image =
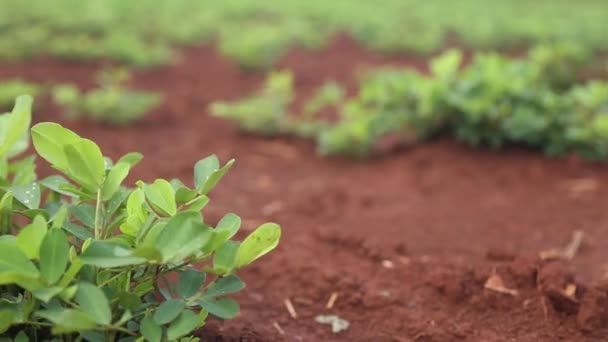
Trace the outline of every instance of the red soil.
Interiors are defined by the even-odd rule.
[[[234,156],[238,162],[213,195],[205,217],[213,223],[229,210],[242,215],[246,232],[265,220],[281,223],[285,231],[279,249],[240,274],[249,286],[238,298],[243,310],[238,318],[228,322],[211,321],[200,333],[208,341],[549,341],[608,341],[608,185],[608,167],[572,159],[550,160],[535,152],[511,149],[500,153],[471,149],[447,139],[420,145],[384,158],[362,162],[317,157],[310,143],[281,138],[267,140],[238,134],[230,123],[207,116],[206,106],[214,100],[235,98],[256,88],[264,75],[245,73],[207,47],[188,50],[176,65],[136,73],[135,86],[165,92],[165,104],[138,124],[125,128],[109,128],[90,122],[66,122],[45,98],[36,102],[35,121],[56,120],[99,143],[105,153],[113,158],[130,151],[142,151],[146,157],[131,179],[164,177],[190,180],[194,161],[214,152],[224,161]],[[348,39],[340,38],[324,51],[291,51],[279,65],[294,70],[297,94],[310,94],[313,88],[329,78],[346,83],[354,90],[353,70],[387,64],[423,68],[424,60],[401,57],[384,58],[362,49]],[[43,59],[26,63],[0,65],[0,80],[17,76],[43,82],[72,81],[88,88],[99,65],[76,65],[49,59]],[[540,261],[538,253],[568,244],[575,229],[585,232],[584,243],[571,261]],[[351,322],[349,330],[333,335],[328,326],[314,322],[316,314],[335,314]],[[516,295],[483,288],[487,279],[494,274]],[[289,297],[299,317],[291,318],[283,302]],[[324,308],[333,292],[339,294],[332,309]]]

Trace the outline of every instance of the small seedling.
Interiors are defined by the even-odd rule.
[[[141,118],[160,103],[162,97],[155,93],[143,91],[135,91],[127,88],[126,83],[129,78],[128,70],[119,68],[115,69],[104,70],[98,74],[97,81],[99,87],[84,93],[79,90],[76,86],[68,84],[55,85],[52,92],[55,102],[65,108],[67,117],[75,118],[84,116],[113,125],[126,125]]]

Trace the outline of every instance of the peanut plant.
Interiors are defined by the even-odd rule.
[[[143,156],[138,153],[129,153],[115,161],[105,157],[95,143],[55,123],[40,123],[30,128],[32,98],[20,96],[12,112],[0,115],[0,341],[197,341],[190,333],[204,326],[208,315],[224,319],[235,318],[240,306],[230,296],[246,287],[236,273],[276,247],[281,234],[281,228],[275,223],[264,223],[241,241],[233,240],[242,222],[237,215],[228,212],[215,226],[205,221],[201,212],[209,201],[208,195],[232,166],[234,159],[222,166],[214,155],[200,160],[194,167],[193,188],[177,180],[156,179],[153,183],[137,182],[132,189],[123,186],[126,177]],[[37,155],[49,163],[59,173],[39,180],[35,172],[34,156],[22,156],[29,144],[30,136]]]

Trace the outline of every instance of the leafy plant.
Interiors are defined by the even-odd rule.
[[[241,242],[233,239],[241,224],[240,218],[230,212],[214,226],[202,219],[201,211],[209,201],[208,195],[232,166],[233,160],[222,166],[214,155],[198,161],[194,168],[194,187],[190,188],[178,180],[158,179],[151,183],[137,182],[132,190],[121,185],[142,156],[138,153],[128,153],[115,162],[104,156],[96,144],[55,123],[38,123],[30,131],[36,153],[62,174],[37,180],[34,168],[34,158],[29,156],[15,160],[28,146],[32,99],[21,95],[12,111],[0,117],[0,336],[18,341],[28,340],[143,341],[197,341],[187,335],[204,325],[209,314],[224,320],[237,316],[239,305],[228,296],[246,287],[235,273],[275,248],[281,235],[280,227],[273,223],[264,223]]]
[[[293,75],[289,72],[271,72],[267,78],[262,89],[258,93],[238,101],[230,103],[224,102],[217,102],[212,104],[211,111],[214,116],[236,121],[242,130],[266,136],[280,134],[288,132],[289,126],[289,107],[293,98]]]
[[[13,104],[16,97],[22,94],[27,94],[31,96],[36,96],[42,91],[41,86],[34,83],[27,82],[17,79],[14,80],[0,81],[0,110],[4,110],[9,109]]]
[[[126,125],[141,118],[148,112],[159,104],[162,97],[157,93],[129,90],[126,85],[129,75],[127,70],[119,68],[101,71],[98,76],[98,88],[82,93],[76,86],[63,84],[54,86],[52,91],[55,102],[67,109],[67,115],[73,119],[85,115],[96,120],[115,125]]]
[[[577,75],[575,66],[587,61],[590,56],[577,50],[570,44],[554,44],[535,48],[525,58],[513,59],[494,53],[477,53],[469,65],[462,66],[462,53],[457,50],[450,50],[431,60],[428,75],[409,70],[381,69],[362,77],[357,95],[346,100],[333,82],[322,86],[313,98],[303,106],[303,116],[287,115],[287,105],[271,96],[252,97],[258,101],[264,100],[264,107],[251,104],[255,102],[237,102],[251,105],[239,107],[224,103],[228,118],[238,122],[244,130],[269,134],[292,134],[316,139],[319,152],[323,154],[338,154],[359,157],[369,156],[388,137],[401,144],[422,141],[443,133],[449,134],[471,145],[498,148],[511,144],[520,144],[543,150],[547,155],[559,155],[573,152],[587,158],[598,159],[608,158],[608,136],[604,130],[606,123],[606,81],[593,81],[583,85],[576,85]],[[317,115],[328,104],[336,108],[339,115],[337,122],[331,122]],[[282,108],[281,115],[274,116],[268,115],[261,121],[254,110],[273,107]]]
[[[268,68],[292,46],[319,47],[337,33],[348,33],[363,45],[377,51],[393,53],[406,51],[427,55],[441,50],[447,40],[475,49],[499,49],[520,48],[544,42],[574,42],[594,51],[605,49],[608,45],[605,36],[607,15],[603,1],[585,1],[574,7],[568,0],[508,0],[488,6],[484,0],[462,0],[457,2],[405,0],[385,0],[380,3],[361,1],[332,1],[270,0],[206,1],[172,0],[140,1],[136,4],[119,0],[83,0],[76,3],[72,0],[29,0],[26,6],[22,0],[0,0],[0,58],[12,60],[49,54],[71,60],[110,59],[133,66],[151,66],[173,61],[179,57],[176,46],[194,45],[213,40],[221,52],[245,68]],[[149,24],[150,18],[155,18],[154,25]],[[479,15],[479,8],[484,8],[483,15]]]

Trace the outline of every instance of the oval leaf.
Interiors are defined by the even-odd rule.
[[[178,290],[181,296],[186,298],[195,295],[205,282],[206,276],[205,272],[201,272],[194,270],[190,269],[182,272],[180,275],[178,283]]]
[[[249,264],[274,249],[278,245],[281,234],[281,230],[280,226],[274,223],[267,223],[260,226],[243,241],[240,246],[236,256],[236,268],[240,268]]]
[[[204,251],[207,252],[211,252],[216,250],[237,233],[241,225],[241,218],[237,215],[232,213],[228,213],[219,221],[216,227],[213,231],[213,235],[209,243],[205,246]]]
[[[211,236],[211,230],[201,223],[200,214],[195,212],[183,212],[176,215],[169,220],[164,228],[158,236],[155,243],[156,249],[160,251],[163,256],[163,261],[167,261],[184,258],[200,250],[207,242]]]
[[[37,278],[39,275],[39,271],[23,252],[21,252],[14,241],[6,240],[0,240],[0,284],[8,284],[13,283],[9,278],[13,275],[17,275],[28,278]]]
[[[29,259],[38,259],[40,254],[40,247],[42,242],[46,235],[48,229],[46,221],[42,216],[39,215],[34,218],[33,222],[22,229],[16,239],[16,243],[20,250],[26,254]]]
[[[191,332],[196,329],[199,323],[200,319],[198,315],[193,312],[189,310],[184,310],[174,322],[172,322],[167,331],[167,340],[171,341],[175,340]]]
[[[157,179],[153,184],[146,185],[144,188],[145,195],[152,207],[163,215],[167,216],[171,216],[175,215],[177,211],[175,198],[175,194],[173,188],[169,182],[165,180],[161,179]]]
[[[201,307],[205,310],[219,318],[226,319],[231,319],[235,317],[238,313],[240,308],[237,302],[230,298],[224,298],[217,300],[210,298],[204,298],[198,302]]]
[[[207,289],[204,294],[204,297],[215,297],[222,296],[230,294],[235,293],[241,290],[245,287],[245,283],[239,278],[235,275],[227,275],[229,276],[219,278],[212,283]]]
[[[119,162],[110,169],[104,183],[102,189],[102,199],[105,201],[109,200],[118,190],[120,186],[125,179],[128,175],[131,167],[128,163],[124,162]]]
[[[162,338],[162,327],[157,324],[151,316],[147,316],[142,319],[140,326],[140,331],[147,341],[154,342],[160,342]]]
[[[96,322],[87,314],[81,311],[73,309],[56,308],[47,310],[37,311],[35,315],[43,318],[55,324],[52,329],[53,334],[59,334],[90,330],[96,327]]]
[[[40,246],[40,271],[43,276],[49,283],[53,284],[57,282],[65,271],[69,258],[69,244],[66,235],[62,230],[56,229],[51,229],[47,233]]]
[[[49,122],[39,123],[32,127],[31,131],[33,144],[38,154],[57,169],[63,172],[67,172],[69,168],[68,160],[64,150],[64,147],[69,144],[73,144],[81,138],[77,134],[70,130],[65,128],[58,124]]]
[[[80,309],[84,312],[89,314],[98,324],[107,325],[111,323],[112,314],[109,302],[107,298],[101,289],[94,285],[89,283],[80,283],[76,295],[76,300],[80,306]]]
[[[213,260],[213,271],[218,274],[225,274],[231,272],[235,267],[236,256],[240,247],[240,243],[235,241],[227,241],[215,252]]]
[[[153,317],[155,322],[160,325],[166,324],[172,321],[178,317],[185,307],[185,303],[183,300],[171,299],[162,303],[156,310]]]
[[[6,309],[2,310],[0,310],[0,334],[2,334],[8,330],[16,318],[14,312],[10,310]]]
[[[0,134],[0,157],[10,158],[26,150],[29,143],[27,131],[31,122],[31,118],[32,96],[23,95],[18,97],[11,113],[5,114],[2,123],[3,127]]]
[[[69,165],[67,175],[86,189],[94,192],[98,190],[104,182],[105,174],[105,164],[103,156],[98,146],[91,140],[79,138],[79,140],[71,144],[64,146],[64,151]]]
[[[29,209],[38,209],[40,204],[40,188],[37,182],[32,182],[27,184],[9,187],[8,190],[13,194],[15,199],[17,200]]]
[[[212,173],[219,169],[220,165],[219,160],[216,155],[212,155],[200,160],[195,164],[194,171],[194,183],[196,189],[202,189],[206,181]]]
[[[146,262],[145,258],[134,256],[132,250],[117,244],[99,241],[92,241],[90,244],[82,254],[80,258],[84,264],[108,268],[140,264]]]

